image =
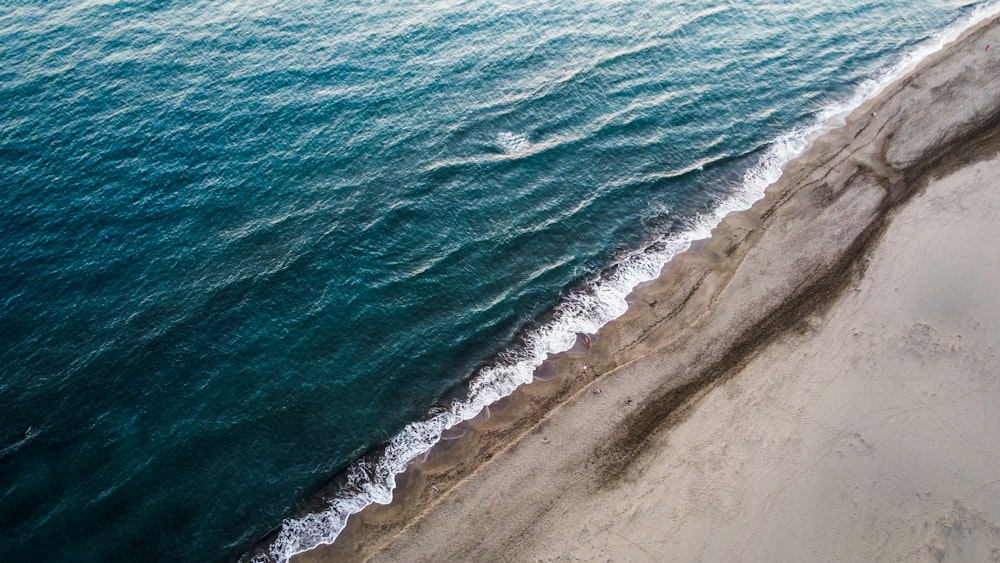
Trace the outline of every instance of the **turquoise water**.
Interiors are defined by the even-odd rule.
[[[181,2],[30,2],[0,6],[0,314],[0,546],[10,561],[225,560],[266,552],[275,560],[335,536],[348,513],[391,496],[392,476],[448,427],[530,379],[534,365],[623,311],[625,295],[728,210],[747,206],[817,126],[870,91],[890,69],[975,15],[982,4],[955,1],[683,2],[574,2],[505,6],[484,2]],[[315,502],[315,492],[336,477],[346,484],[328,504]],[[258,540],[280,527],[273,544]]]

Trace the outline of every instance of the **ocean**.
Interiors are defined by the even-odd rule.
[[[992,8],[992,2],[837,0],[780,2],[607,0],[538,3],[305,1],[29,1],[0,3],[0,527],[0,553],[6,561],[162,561],[286,560],[292,554],[335,538],[351,513],[391,498],[395,475],[436,441],[442,432],[531,380],[535,366],[625,311],[627,295],[732,210],[748,207],[810,139],[899,73]],[[342,483],[332,501],[317,503],[315,493],[332,482]]]

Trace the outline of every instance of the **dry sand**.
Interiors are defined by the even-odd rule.
[[[853,113],[844,126],[821,137],[749,211],[729,216],[700,248],[677,256],[656,283],[642,289],[628,314],[604,328],[590,353],[560,359],[553,379],[524,387],[489,421],[470,424],[466,436],[436,449],[431,459],[409,471],[398,503],[361,512],[335,544],[302,555],[301,560],[451,561],[1000,560],[1000,239],[1000,54],[983,51],[986,44],[1000,45],[1000,25],[996,20],[977,27]]]

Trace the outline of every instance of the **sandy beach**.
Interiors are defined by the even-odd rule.
[[[819,137],[750,210],[728,216],[706,241],[673,259],[657,281],[639,290],[627,314],[602,329],[590,350],[561,357],[543,369],[544,376],[451,435],[403,476],[395,502],[356,514],[336,543],[298,556],[296,561],[794,561],[813,560],[1000,561],[1000,283],[1000,18],[980,24],[857,109],[841,126]]]

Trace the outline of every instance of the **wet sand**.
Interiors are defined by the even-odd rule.
[[[841,128],[824,134],[749,211],[728,216],[704,244],[675,258],[657,281],[642,289],[626,315],[604,327],[587,353],[562,357],[545,379],[525,387],[454,439],[442,442],[425,462],[413,466],[392,505],[371,507],[351,519],[338,541],[295,558],[302,561],[837,560],[1000,560],[1000,283],[1000,51],[983,49],[990,43],[1000,46],[1000,24],[995,20],[978,26],[855,111]]]

